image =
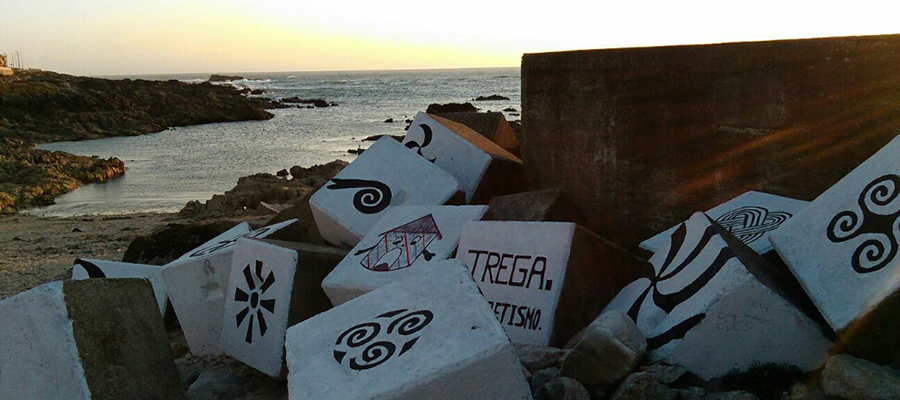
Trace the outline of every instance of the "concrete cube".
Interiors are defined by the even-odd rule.
[[[648,359],[678,364],[706,379],[717,377],[733,369],[744,370],[756,362],[788,363],[809,372],[825,363],[831,343],[815,320],[815,308],[803,301],[802,289],[792,285],[789,275],[774,267],[758,254],[703,213],[696,213],[687,221],[678,226],[664,245],[642,269],[640,278],[630,284],[607,306],[606,310],[621,310],[630,316],[648,339]]]
[[[880,364],[889,364],[900,368],[900,264],[897,257],[900,238],[900,157],[900,137],[897,137],[822,194],[806,208],[769,237],[773,245],[830,325],[857,355]]]
[[[229,287],[226,298],[221,341],[222,350],[226,354],[273,377],[281,376],[284,371],[284,342],[287,328],[332,307],[321,287],[322,280],[347,255],[346,251],[330,247],[288,242],[248,239],[240,239],[234,250]]]
[[[768,239],[769,234],[775,230],[807,206],[809,202],[762,192],[750,191],[738,196],[707,211],[707,215],[759,254],[766,254],[774,249]],[[675,226],[642,242],[640,247],[651,252],[656,252],[662,247],[678,226]]]
[[[163,267],[162,276],[167,288],[170,300],[192,353],[196,355],[221,355],[220,340],[226,292],[229,285],[234,248],[239,238],[263,238],[296,221],[290,220],[281,223],[246,232],[239,226],[228,231]]]
[[[460,189],[456,178],[410,151],[391,137],[383,137],[311,196],[309,204],[320,233],[325,240],[335,245],[356,245],[382,217],[389,206],[410,205],[441,205],[450,200]]]
[[[394,282],[412,272],[419,266],[449,258],[457,248],[463,225],[467,222],[479,220],[487,210],[487,206],[400,206],[389,209],[384,216],[322,283],[324,289],[335,306],[385,285]]]
[[[160,314],[153,300],[154,294],[148,281],[140,279],[89,279],[52,282],[0,301],[0,399],[184,399],[183,391]]]
[[[495,143],[502,148],[519,157],[520,157],[520,142],[514,130],[502,112],[456,112],[454,113],[439,113],[438,116],[463,124]]]
[[[160,266],[89,259],[76,259],[73,266],[72,279],[79,280],[93,278],[139,278],[148,279],[151,283],[157,304],[161,315],[165,316],[166,309],[168,298],[165,283],[161,276],[162,267]]]
[[[440,268],[420,269],[414,275],[366,294],[290,328],[285,345],[287,353],[289,398],[293,400],[310,399],[326,400],[379,399],[391,400],[434,399],[448,400],[479,399],[518,400],[531,398],[525,376],[512,345],[463,265],[457,261],[445,261]]]
[[[517,178],[512,170],[521,166],[522,162],[519,158],[463,124],[434,115],[419,112],[414,119],[403,141],[404,145],[426,159],[454,176],[465,193],[467,202],[477,201],[486,202],[496,194],[503,194],[498,185],[510,184]],[[495,177],[485,179],[489,174],[504,175],[502,180]],[[504,172],[493,172],[488,169],[504,169]]]
[[[620,289],[634,279],[636,268],[627,267],[640,261],[616,246],[572,223],[547,222],[479,221],[467,223],[464,227],[456,258],[465,261],[471,274],[514,343],[560,347],[574,334],[589,324]]]
[[[490,208],[485,218],[491,220],[520,221],[542,221],[575,222],[584,220],[583,214],[559,188],[525,192],[493,197],[488,204]]]

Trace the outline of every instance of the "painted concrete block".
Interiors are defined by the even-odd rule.
[[[617,292],[635,277],[631,272],[637,269],[625,266],[638,261],[620,249],[572,223],[550,222],[480,221],[465,224],[456,257],[466,262],[471,274],[514,343],[561,347],[570,337],[590,323]],[[599,260],[616,260],[605,265]]]
[[[184,399],[183,391],[160,314],[153,300],[153,291],[148,281],[135,279],[89,279],[52,282],[0,301],[0,363],[0,399]]]
[[[419,266],[447,259],[456,251],[464,223],[481,219],[487,210],[487,206],[400,206],[389,209],[384,216],[321,284],[334,305],[339,305],[361,295],[398,280],[415,270]]]
[[[502,112],[456,112],[454,113],[438,113],[439,116],[462,124],[467,126],[516,156],[520,156],[520,142],[514,130]]]
[[[479,399],[518,400],[531,398],[525,377],[512,345],[463,265],[458,261],[445,261],[440,268],[422,269],[398,282],[382,287],[305,321],[289,329],[285,345],[287,353],[289,398],[293,400],[308,399],[380,399],[391,400],[436,399],[448,400]]]
[[[192,353],[196,355],[221,355],[220,339],[225,300],[225,293],[229,285],[234,248],[239,238],[263,238],[296,221],[289,220],[281,223],[246,232],[239,226],[228,231],[201,246],[163,268],[162,276],[167,288],[170,300]]]
[[[750,191],[738,196],[707,211],[707,215],[759,254],[766,254],[774,249],[768,239],[769,234],[774,231],[809,204],[809,202],[762,192]],[[639,247],[654,253],[659,250],[672,234],[678,226],[675,226],[642,242]]]
[[[485,202],[497,193],[494,186],[499,183],[495,178],[484,181],[492,164],[511,164],[521,167],[522,160],[465,125],[438,116],[419,112],[414,119],[404,139],[403,144],[421,156],[454,176],[465,193],[467,202],[472,202],[478,191],[490,192],[477,196]],[[507,176],[508,180],[515,177]]]
[[[898,296],[900,285],[900,263],[897,256],[900,237],[900,160],[897,156],[900,151],[900,137],[897,137],[822,194],[805,209],[770,236],[771,242],[830,325],[848,344],[851,351],[880,364],[900,365],[900,310]]]
[[[76,259],[73,266],[72,279],[79,280],[93,278],[139,278],[148,279],[151,283],[157,304],[161,315],[164,317],[168,300],[166,287],[161,275],[162,267],[159,266],[89,259]]]
[[[280,376],[284,371],[284,346],[287,328],[332,307],[321,287],[322,280],[343,259],[347,252],[336,248],[298,243],[248,239],[240,239],[234,251],[230,280],[231,285],[227,291],[221,341],[224,353],[271,376]]]
[[[412,205],[443,205],[460,190],[458,182],[453,176],[413,153],[390,137],[383,137],[310,197],[310,207],[320,233],[325,240],[337,246],[346,245],[355,246],[381,218],[389,206]]]
[[[742,242],[703,213],[696,213],[687,221],[678,226],[663,246],[642,269],[640,278],[630,284],[607,306],[606,310],[621,310],[630,316],[648,339],[648,358],[655,361],[674,362],[705,378],[720,376],[733,368],[746,369],[754,362],[785,362],[808,371],[821,366],[831,345],[820,327],[808,316],[812,310],[796,308],[804,303],[796,298],[803,294],[785,282],[788,278]]]

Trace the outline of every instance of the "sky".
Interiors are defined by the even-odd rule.
[[[836,36],[900,33],[899,5],[886,1],[792,1],[788,0],[722,1],[693,0],[679,1],[574,1],[512,2],[456,0],[442,1],[236,0],[0,0],[0,53],[19,51],[25,66],[73,74],[97,76],[129,74],[409,69],[519,66],[523,54],[566,50],[712,43]]]

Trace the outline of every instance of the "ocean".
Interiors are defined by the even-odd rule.
[[[355,157],[346,151],[371,145],[361,140],[372,135],[387,134],[404,135],[405,120],[426,109],[429,104],[472,101],[475,97],[496,94],[511,98],[507,101],[481,101],[472,103],[484,111],[500,111],[507,108],[520,109],[520,73],[518,68],[406,71],[234,73],[246,79],[229,83],[237,86],[266,90],[265,97],[278,98],[297,96],[301,98],[319,98],[338,103],[338,107],[269,110],[276,116],[270,120],[211,124],[176,128],[157,133],[133,137],[118,137],[85,141],[42,144],[38,148],[90,156],[119,157],[129,169],[124,176],[101,184],[89,184],[57,198],[54,205],[26,210],[27,214],[62,217],[149,212],[177,212],[190,200],[206,200],[233,187],[239,177],[261,172],[273,173],[297,165],[306,167],[338,159],[352,161]],[[206,80],[210,74],[185,74],[180,75],[118,76],[110,79],[122,78],[200,82]],[[512,121],[520,118],[507,111],[507,118]],[[394,123],[385,123],[386,118],[393,118]]]

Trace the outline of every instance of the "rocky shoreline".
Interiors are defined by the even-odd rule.
[[[23,71],[13,76],[0,78],[0,192],[0,213],[12,213],[21,208],[51,204],[53,198],[88,183],[105,181],[125,174],[125,164],[117,158],[101,159],[35,149],[36,144],[58,141],[94,139],[117,136],[133,136],[157,132],[173,127],[222,122],[271,119],[274,115],[265,110],[273,107],[270,99],[244,96],[233,86],[206,83],[190,84],[177,81],[115,80],[72,76],[48,71]]]

